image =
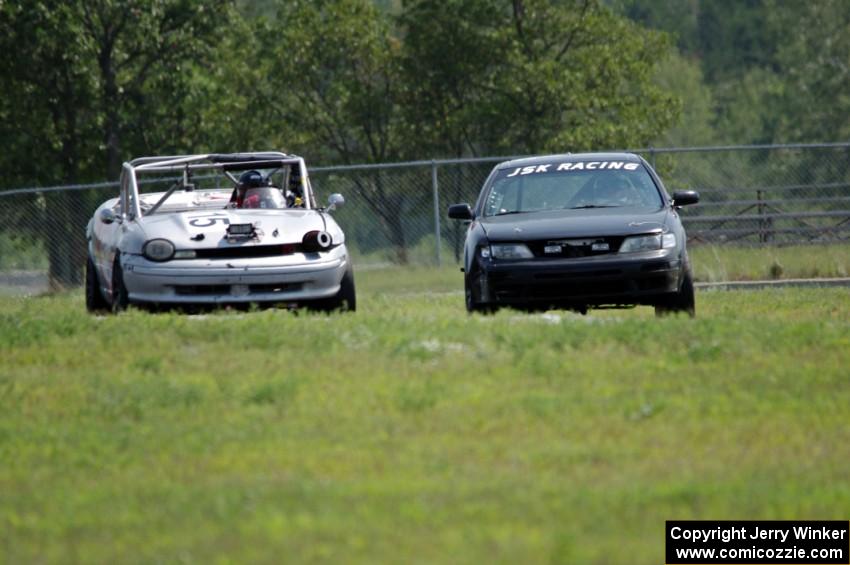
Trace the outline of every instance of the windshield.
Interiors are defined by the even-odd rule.
[[[664,204],[658,189],[643,164],[631,162],[587,161],[580,162],[556,163],[501,169],[492,181],[484,206],[484,216],[552,210],[619,207],[659,208]]]
[[[251,188],[246,190],[241,205],[236,207],[247,208],[280,209],[287,208],[287,202],[280,190],[275,187],[261,187],[259,188]]]
[[[244,170],[238,169],[227,171],[219,164],[206,162],[192,163],[192,169],[172,171],[147,171],[141,168],[136,171],[140,205],[143,215],[175,213],[201,209],[248,208],[270,209],[305,208],[305,187],[309,190],[309,185],[302,179],[300,162],[293,160],[281,160],[280,166]],[[253,173],[252,177],[243,182],[241,177],[247,173]]]

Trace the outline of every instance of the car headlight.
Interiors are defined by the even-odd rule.
[[[530,249],[524,244],[491,244],[490,248],[492,256],[497,259],[509,260],[528,259],[532,259],[534,256]]]
[[[150,260],[159,262],[168,261],[174,256],[175,250],[174,244],[165,239],[153,239],[146,242],[142,251],[144,256]]]
[[[676,241],[675,234],[671,233],[660,234],[643,236],[629,237],[624,240],[619,250],[620,253],[626,253],[667,249],[676,247]]]

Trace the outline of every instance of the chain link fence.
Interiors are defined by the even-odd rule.
[[[646,149],[636,150],[655,166],[669,190],[692,189],[700,191],[701,204],[681,210],[691,244],[754,245],[789,245],[835,243],[850,239],[850,143]],[[334,213],[347,235],[348,244],[358,266],[392,264],[426,266],[453,264],[461,259],[466,225],[446,219],[445,210],[450,203],[474,202],[493,165],[513,157],[494,157],[478,159],[441,160],[386,164],[311,168],[311,177],[315,193],[322,200],[335,191],[346,196],[346,205]],[[0,292],[34,292],[81,284],[86,251],[85,226],[98,204],[117,195],[117,183],[0,190]]]

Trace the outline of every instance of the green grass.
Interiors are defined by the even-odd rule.
[[[106,562],[539,563],[663,563],[665,519],[846,519],[850,498],[847,464],[850,346],[850,294],[844,289],[698,293],[698,318],[655,319],[650,309],[597,312],[584,317],[567,313],[530,315],[507,311],[488,317],[464,314],[458,290],[459,272],[447,270],[358,272],[361,310],[352,315],[294,314],[278,311],[190,316],[136,312],[101,319],[84,315],[80,293],[26,300],[0,299],[0,562]]]
[[[46,269],[48,265],[47,254],[41,241],[28,237],[23,237],[0,232],[0,271]]]
[[[751,248],[726,246],[692,246],[689,250],[694,269],[694,273],[696,281],[764,280],[775,279],[801,278],[850,277],[850,245],[823,245]]]

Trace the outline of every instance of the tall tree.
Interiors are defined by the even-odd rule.
[[[344,164],[384,162],[399,159],[403,144],[400,127],[400,109],[397,103],[403,86],[399,69],[399,43],[391,34],[389,19],[368,0],[293,0],[279,3],[277,14],[280,21],[298,23],[277,28],[268,36],[273,63],[268,74],[272,95],[271,103],[268,107],[278,122],[297,126],[287,146],[297,145],[310,154],[313,160]],[[380,172],[358,176],[354,185],[358,195],[381,220],[381,227],[396,251],[396,261],[407,262],[407,240],[400,208],[401,194],[386,184]]]
[[[513,0],[509,3],[498,0],[410,0],[402,17],[412,100],[407,107],[414,122],[422,107],[433,144],[445,139],[453,153],[530,153],[638,145],[653,139],[673,122],[680,108],[676,99],[653,83],[653,70],[670,46],[664,34],[644,30],[594,0],[574,0],[556,3],[545,0]]]
[[[96,86],[80,24],[78,7],[60,2],[40,2],[29,7],[15,2],[0,6],[0,49],[16,56],[0,58],[0,87],[4,117],[0,142],[0,157],[6,178],[14,186],[34,186],[44,183],[77,183],[83,178],[97,151],[95,115],[90,105]],[[86,203],[75,194],[58,192],[46,194],[42,206],[37,208],[43,217],[27,218],[33,237],[43,239],[48,252],[50,286],[54,288],[79,284],[81,259],[85,244],[83,234]],[[67,234],[60,234],[57,225],[67,229]]]
[[[778,59],[779,72],[783,78],[784,88],[781,93],[781,122],[777,132],[784,138],[796,141],[818,141],[843,140],[850,137],[850,53],[850,10],[845,0],[821,0],[817,2],[777,2],[773,0],[767,5],[771,27],[790,31],[779,48]]]
[[[277,10],[279,21],[296,22],[269,36],[274,45],[269,77],[274,102],[269,106],[281,121],[301,126],[301,146],[327,161],[343,163],[378,162],[407,157],[558,151],[639,144],[653,138],[672,122],[678,110],[677,100],[652,83],[652,70],[669,45],[663,34],[645,31],[592,0],[553,3],[545,0],[424,0],[405,2],[397,26],[369,0],[296,0],[279,3]],[[382,219],[385,232],[398,250],[397,260],[404,262],[406,243],[398,194],[375,175],[358,183],[358,193]]]
[[[232,0],[82,0],[80,4],[82,27],[98,69],[99,96],[97,101],[103,121],[102,135],[105,152],[105,171],[107,178],[116,178],[129,147],[145,147],[164,152],[193,144],[195,136],[187,130],[193,126],[197,107],[192,107],[193,71],[205,63],[216,45],[227,32],[229,21],[236,16]],[[131,138],[127,144],[122,141],[125,135]]]
[[[397,131],[398,111],[395,105],[399,84],[397,57],[398,44],[390,34],[389,22],[369,0],[288,0],[279,4],[278,21],[298,24],[280,26],[269,35],[274,61],[268,78],[277,94],[278,105],[271,109],[282,119],[298,124],[304,135],[304,142],[322,151],[323,156],[336,163],[381,162],[397,157]]]
[[[141,153],[167,151],[192,147],[203,133],[193,128],[198,84],[196,70],[204,64],[205,54],[213,49],[229,23],[232,0],[88,0],[24,2],[17,0],[0,4],[0,47],[16,56],[0,59],[0,113],[9,118],[2,127],[10,134],[0,139],[0,162],[10,179],[21,179],[15,184],[72,183],[90,180],[117,179],[122,160]],[[84,227],[92,204],[86,197],[50,194],[43,225],[62,225],[71,237],[59,238],[46,229],[41,235],[49,248],[51,284],[55,287],[79,284],[85,257]]]
[[[662,30],[670,34],[675,38],[678,49],[686,56],[694,56],[699,50],[698,18],[700,13],[700,0],[603,0],[605,4],[610,6],[615,12],[622,14],[646,28]]]
[[[664,35],[645,31],[595,1],[575,0],[564,2],[533,0],[409,0],[399,21],[404,40],[405,116],[414,129],[419,146],[431,155],[467,156],[571,151],[580,149],[622,147],[645,144],[671,124],[678,110],[678,101],[656,85],[652,74],[669,49]],[[463,169],[440,184],[459,202],[468,192],[470,184],[480,182],[475,171]],[[455,224],[451,238],[456,258],[460,256],[461,226]]]

